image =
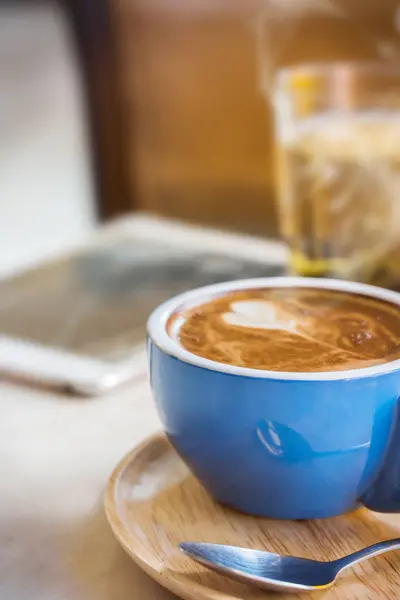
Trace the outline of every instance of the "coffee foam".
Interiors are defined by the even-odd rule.
[[[287,310],[283,310],[279,305],[274,303],[260,300],[247,300],[249,301],[233,302],[231,305],[231,312],[222,314],[222,318],[227,324],[231,326],[280,331],[297,335],[305,340],[314,342],[326,348],[336,350],[335,346],[325,341],[320,340],[309,328],[313,325],[305,318],[300,318],[294,314]],[[348,350],[347,353],[352,354]]]
[[[372,298],[328,290],[278,288],[278,289],[238,291],[212,300],[206,304],[186,309],[172,316],[168,325],[168,334],[192,353],[218,362],[257,369],[293,372],[331,371],[367,367],[400,358],[400,309],[396,305]]]

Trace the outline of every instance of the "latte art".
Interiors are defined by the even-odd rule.
[[[249,301],[233,302],[231,305],[231,312],[222,314],[223,320],[229,325],[233,325],[247,327],[262,329],[275,329],[285,331],[296,332],[296,323],[294,319],[284,320],[280,320],[275,306],[270,302],[259,300],[247,300]],[[280,315],[284,319],[285,315]]]
[[[400,357],[400,307],[375,298],[337,291],[309,288],[278,288],[270,289],[239,290],[211,300],[207,303],[177,313],[169,319],[168,330],[182,346],[194,354],[216,361],[228,364],[259,369],[292,372],[328,371],[361,368],[394,360]]]

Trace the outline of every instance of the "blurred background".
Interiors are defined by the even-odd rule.
[[[21,322],[20,313],[26,314],[25,331],[12,330],[8,333],[26,338],[29,318],[45,327],[37,315],[49,299],[51,280],[54,305],[60,305],[60,296],[72,303],[88,288],[98,294],[96,302],[86,300],[74,327],[92,315],[103,291],[116,288],[125,295],[153,271],[162,291],[152,296],[154,302],[183,289],[211,281],[285,272],[285,255],[278,221],[276,139],[273,93],[275,75],[281,68],[312,63],[382,62],[400,64],[400,14],[397,0],[150,0],[0,0],[0,266],[1,286],[0,331],[8,331],[6,323]],[[184,230],[174,225],[157,251],[164,234],[156,228],[144,244],[143,231],[151,215],[197,226],[240,236],[227,239],[223,260],[204,270],[204,256],[181,249],[165,252]],[[131,236],[126,234],[104,254],[93,255],[67,268],[54,267],[39,277],[42,262],[65,254],[94,235],[115,218],[131,219],[146,214]],[[128,302],[120,331],[129,327],[132,310]],[[27,300],[33,282],[40,291],[36,303]],[[255,252],[251,242],[256,239],[269,243]],[[102,307],[91,334],[105,321]],[[14,276],[32,267],[39,268],[35,275]],[[121,306],[114,307],[107,292],[107,310],[121,312]],[[18,306],[18,311],[10,321],[9,306]],[[166,256],[174,275],[165,275]],[[147,315],[145,310],[138,317],[142,326]],[[73,281],[67,294],[65,280]],[[209,243],[199,242],[198,251]],[[64,308],[57,313],[61,322]]]
[[[266,60],[270,69],[301,62],[396,58],[400,47],[396,24],[396,0],[212,0],[93,0],[1,1],[0,6],[0,174],[1,241],[0,274],[64,247],[102,220],[131,211],[145,210],[169,217],[266,236],[277,236],[272,113],[261,84],[260,69]]]

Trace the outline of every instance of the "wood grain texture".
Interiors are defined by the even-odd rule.
[[[183,541],[204,541],[245,546],[322,560],[331,560],[370,544],[400,535],[400,516],[376,514],[363,509],[345,516],[324,520],[291,522],[261,519],[243,515],[215,504],[206,492],[191,474],[163,435],[159,434],[146,441],[122,460],[112,475],[106,492],[105,507],[110,524],[118,540],[135,562],[164,587],[189,600],[259,600],[270,596],[267,592],[230,580],[195,563],[180,553],[176,545]],[[302,594],[302,598],[333,600],[374,600],[398,598],[398,589],[400,581],[400,554],[394,552],[363,563],[343,574],[333,588],[325,591]],[[297,597],[292,594],[275,594],[275,598]]]
[[[94,172],[94,181],[96,188],[97,212],[100,218],[105,219],[127,211],[128,207],[133,207],[133,197],[131,194],[128,203],[128,175],[125,170],[125,163],[123,159],[123,116],[120,109],[121,100],[119,86],[114,38],[111,25],[111,7],[108,0],[61,0],[61,4],[69,20],[75,41],[85,100]]]
[[[260,89],[260,57],[258,53],[257,23],[266,6],[280,4],[261,0],[222,0],[202,2],[198,0],[117,0],[111,4],[118,54],[118,67],[122,92],[121,110],[124,121],[126,160],[130,190],[138,208],[173,217],[269,235],[276,232],[273,114]],[[312,17],[292,23],[290,19],[269,19],[267,27],[269,43],[262,55],[268,63],[276,67],[305,61],[350,60],[376,58],[379,54],[379,39],[387,40],[392,28],[393,0],[343,0],[339,5],[348,18]]]

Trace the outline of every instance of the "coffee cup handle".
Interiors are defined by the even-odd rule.
[[[396,415],[394,429],[392,430],[391,437],[384,462],[378,474],[365,494],[361,497],[361,502],[365,507],[377,512],[388,513],[400,513],[400,453],[399,449],[400,441],[400,399],[398,399],[396,405]]]

